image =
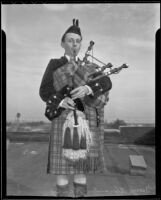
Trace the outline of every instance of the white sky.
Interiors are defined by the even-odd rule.
[[[160,4],[156,3],[138,4],[134,3],[126,4],[109,4],[104,4],[18,4],[2,5],[2,29],[5,31],[7,39],[7,120],[14,120],[17,112],[20,112],[23,120],[40,120],[49,121],[44,117],[45,103],[39,98],[39,89],[42,77],[48,63],[51,58],[58,58],[62,56],[64,52],[60,45],[60,41],[63,34],[72,23],[73,18],[79,19],[83,38],[82,48],[80,54],[80,58],[83,58],[89,44],[92,39],[95,43],[94,48],[94,56],[106,63],[111,62],[116,68],[124,63],[129,63],[129,68],[121,71],[118,75],[111,75],[113,87],[110,93],[110,99],[105,108],[105,120],[110,121],[117,119],[122,119],[128,122],[155,122],[155,34],[160,26]]]

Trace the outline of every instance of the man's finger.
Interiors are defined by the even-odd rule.
[[[81,88],[77,88],[73,89],[70,93],[71,94],[77,93],[80,89]]]
[[[65,103],[61,106],[67,109],[74,109],[74,106],[71,105],[67,103]]]
[[[75,94],[73,95],[72,96],[72,100],[73,98],[77,98],[81,95],[79,94]]]
[[[82,90],[81,90],[78,92],[71,95],[73,96],[77,96],[84,95],[84,91]]]
[[[67,108],[70,109],[74,110],[75,108],[73,106],[67,105]]]
[[[80,98],[84,97],[84,94],[80,94],[78,95],[74,95],[73,94],[72,99]]]
[[[68,101],[67,105],[73,107],[74,107],[74,104],[72,104],[69,102]]]
[[[71,99],[72,100],[66,103],[69,104],[69,105],[74,107],[75,106],[75,102]]]

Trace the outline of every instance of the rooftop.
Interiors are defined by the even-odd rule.
[[[87,179],[88,181],[88,196],[107,196],[146,195],[155,195],[155,146],[148,146],[128,144],[115,143],[115,144],[110,143],[106,143],[104,146],[105,161],[106,165],[106,170],[105,174],[101,175],[88,175]],[[56,189],[55,185],[56,177],[57,176],[53,175],[46,174],[48,146],[48,142],[11,142],[8,149],[7,154],[7,195],[26,196],[56,196]],[[144,175],[131,175],[130,172],[130,160],[129,162],[130,155],[142,155],[145,161],[147,167]],[[73,196],[72,189],[72,177],[70,183],[70,193],[71,197]]]

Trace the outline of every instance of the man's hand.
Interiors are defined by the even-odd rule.
[[[88,94],[89,91],[87,87],[85,86],[80,86],[76,88],[71,91],[70,93],[72,97],[72,99],[82,98],[87,94]]]
[[[64,98],[60,104],[60,107],[62,107],[66,109],[70,109],[74,110],[75,108],[74,109],[75,103],[71,98],[67,97],[65,98]]]

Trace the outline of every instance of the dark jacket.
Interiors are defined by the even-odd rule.
[[[49,62],[42,79],[39,91],[39,94],[42,100],[45,101],[47,106],[45,112],[45,116],[50,120],[60,115],[64,108],[58,107],[58,106],[62,99],[63,99],[67,96],[71,97],[70,96],[70,91],[74,88],[70,88],[68,85],[65,87],[60,91],[56,91],[53,85],[53,72],[59,68],[59,67],[63,66],[68,62],[67,58],[64,56],[59,59],[51,59]],[[90,81],[86,84],[91,87],[92,91],[93,91],[93,95],[88,95],[87,100],[94,100],[99,96],[110,90],[112,88],[112,84],[110,78],[106,76],[104,76],[94,81]],[[82,102],[78,99],[74,100],[76,101],[77,107],[81,110],[83,109],[81,103]]]

